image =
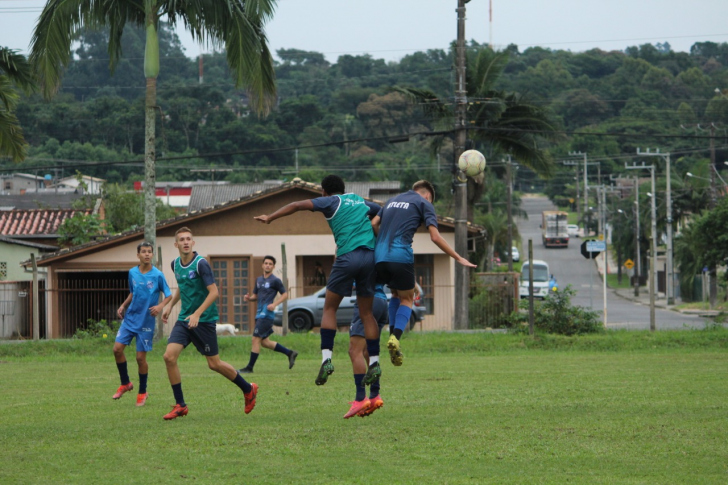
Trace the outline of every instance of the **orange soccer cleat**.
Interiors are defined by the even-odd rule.
[[[119,386],[119,387],[116,392],[116,393],[111,397],[116,400],[121,398],[123,394],[132,390],[133,390],[133,383],[129,382],[128,384]]]
[[[254,408],[256,404],[256,399],[258,391],[258,385],[254,383],[251,383],[252,388],[249,393],[244,393],[245,403],[245,414],[249,414]]]
[[[167,414],[162,417],[166,420],[171,420],[180,417],[186,416],[188,413],[188,407],[179,405],[180,404],[175,404],[171,412]]]
[[[360,401],[354,401],[350,403],[351,407],[349,411],[344,415],[344,419],[347,419],[367,410],[370,406],[370,401],[367,397]]]

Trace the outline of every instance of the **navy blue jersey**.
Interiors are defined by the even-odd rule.
[[[286,292],[285,288],[281,280],[272,274],[267,278],[260,276],[256,279],[256,284],[253,293],[257,295],[257,306],[256,319],[263,318],[274,319],[274,312],[267,309],[267,306],[274,301],[278,293],[282,294]]]
[[[375,248],[375,263],[384,262],[413,263],[414,259],[412,246],[413,237],[420,225],[424,223],[426,227],[433,226],[437,227],[437,217],[433,205],[418,193],[411,190],[390,199],[378,213],[381,219],[380,226]]]

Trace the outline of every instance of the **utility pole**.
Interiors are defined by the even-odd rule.
[[[455,238],[455,251],[462,256],[467,256],[467,193],[466,176],[459,173],[457,162],[465,147],[467,139],[466,122],[467,106],[466,75],[465,28],[466,11],[465,4],[470,0],[458,0],[457,15],[456,73],[455,100],[456,108],[454,162],[453,170],[454,174]],[[466,329],[468,325],[469,271],[466,266],[454,264],[455,279],[454,298],[454,329]]]
[[[656,232],[656,204],[655,181],[655,165],[647,165],[643,162],[641,166],[635,163],[630,167],[625,162],[625,169],[642,170],[650,170],[651,174],[652,191],[651,196],[651,243],[650,250],[651,254],[650,261],[650,272],[649,276],[650,280],[650,331],[656,331],[655,316],[655,304],[656,282],[656,241],[657,237]]]
[[[513,238],[512,223],[513,225],[512,214],[512,167],[511,169],[512,160],[511,156],[507,154],[507,162],[506,166],[507,170],[507,205],[508,227],[508,271],[513,273],[513,263],[512,254]]]
[[[584,205],[583,205],[585,214],[589,207],[588,200],[588,190],[587,167],[588,165],[587,152],[575,151],[573,152],[569,152],[569,155],[574,156],[582,156],[584,165],[584,180],[583,178],[584,184]],[[584,235],[586,236],[588,235],[585,230]]]
[[[635,189],[634,214],[635,212],[635,235],[634,239],[635,251],[635,268],[634,295],[635,297],[639,297],[639,290],[641,274],[641,265],[640,236],[639,211],[639,177],[635,177],[634,183]]]
[[[716,181],[715,181],[717,169],[716,165],[715,148],[714,137],[715,139],[715,125],[711,123],[710,132],[710,161],[711,169],[710,171],[711,189],[710,210],[712,210],[717,206],[716,195]],[[712,264],[709,270],[709,275],[710,279],[709,284],[709,300],[711,310],[715,307],[717,300],[717,269],[715,264]]]

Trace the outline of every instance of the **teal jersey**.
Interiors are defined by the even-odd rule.
[[[368,203],[361,197],[355,194],[340,194],[332,196],[316,198],[312,200],[314,207],[313,211],[322,212],[326,218],[334,236],[337,248],[337,258],[361,247],[374,250],[376,238],[371,225],[369,216],[373,206],[379,207],[374,204]]]
[[[173,261],[172,266],[179,289],[181,302],[181,309],[177,320],[184,320],[196,311],[203,303],[209,294],[207,287],[215,282],[209,263],[195,252],[193,260],[188,264],[183,266],[180,256]],[[216,322],[219,320],[216,302],[213,302],[204,312],[200,317],[199,322]]]

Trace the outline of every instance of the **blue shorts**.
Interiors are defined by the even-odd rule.
[[[190,329],[188,321],[184,321],[178,320],[175,324],[168,339],[168,343],[174,343],[182,345],[186,348],[192,341],[200,354],[207,356],[214,356],[219,354],[216,330],[216,322],[198,322],[197,327]]]
[[[378,324],[380,336],[384,326],[388,324],[388,304],[387,300],[376,297],[373,299],[372,312]],[[355,304],[353,318],[350,327],[350,337],[358,336],[359,337],[365,337],[364,326],[360,316],[358,306]]]
[[[374,295],[375,282],[376,275],[374,261],[374,250],[361,247],[336,258],[331,270],[328,282],[326,289],[343,297],[351,296],[353,284],[356,284],[357,295],[365,297],[369,297]]]
[[[131,343],[132,338],[136,338],[136,352],[152,352],[154,331],[154,326],[150,327],[143,327],[138,330],[131,330],[124,320],[121,325],[116,336],[115,341],[127,346]]]
[[[255,320],[255,326],[253,336],[261,339],[265,339],[274,333],[273,328],[274,320],[266,318],[260,318]]]
[[[382,284],[386,284],[392,289],[405,291],[410,290],[415,288],[415,278],[414,263],[385,262],[376,263],[376,282]]]

